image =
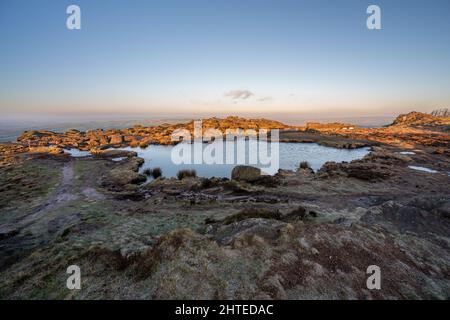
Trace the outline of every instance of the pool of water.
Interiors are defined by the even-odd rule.
[[[329,161],[342,162],[349,162],[353,160],[360,159],[370,152],[369,148],[362,148],[349,150],[326,147],[313,143],[279,143],[279,169],[297,170],[301,161],[307,161],[313,170],[318,170],[325,163]],[[128,147],[123,149],[137,152],[138,156],[146,160],[141,168],[141,172],[148,168],[161,168],[164,177],[176,177],[177,172],[182,169],[195,169],[198,176],[205,177],[225,177],[230,178],[232,169],[238,164],[175,164],[172,160],[171,156],[174,146],[151,145],[145,149]],[[251,148],[250,144],[246,144],[245,153],[245,159],[249,160],[249,155],[258,151]],[[271,174],[276,173],[277,169],[272,173],[265,165],[249,163],[246,160],[246,164],[261,168],[264,171]],[[219,142],[213,142],[213,144],[226,144],[221,141]],[[209,145],[204,143],[203,150]]]
[[[91,155],[92,154],[88,151],[82,151],[75,148],[70,148],[72,149],[64,149],[64,151],[68,153],[73,157],[86,157]]]

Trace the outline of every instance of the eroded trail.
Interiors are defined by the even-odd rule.
[[[21,221],[18,221],[22,228],[28,226],[45,214],[45,212],[51,209],[60,203],[75,200],[76,200],[80,197],[77,194],[76,188],[73,182],[74,172],[74,165],[73,161],[69,161],[71,162],[66,163],[62,169],[61,179],[56,189],[47,199],[43,206],[39,208],[35,211],[29,215],[25,216]]]
[[[57,206],[62,205],[66,202],[75,201],[85,197],[88,200],[101,200],[105,199],[105,196],[97,191],[93,186],[80,186],[75,183],[75,177],[74,161],[69,161],[62,167],[62,171],[60,181],[55,190],[49,196],[41,208],[39,208],[19,221],[18,221],[23,227],[31,224],[38,219],[48,211],[53,209]]]
[[[37,247],[41,247],[51,242],[57,234],[55,234],[55,225],[59,229],[71,224],[75,224],[80,222],[81,216],[78,214],[67,213],[64,209],[80,200],[85,201],[93,201],[104,200],[105,196],[97,191],[94,186],[78,183],[75,177],[75,161],[71,160],[64,163],[62,167],[59,181],[55,188],[48,196],[41,205],[31,212],[18,216],[11,222],[0,226],[0,232],[2,236],[0,238],[0,270],[3,270],[18,261],[24,258]]]

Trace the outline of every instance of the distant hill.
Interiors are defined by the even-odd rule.
[[[440,131],[446,131],[446,132],[450,131],[450,117],[446,116],[435,116],[435,115],[418,112],[413,111],[407,114],[403,114],[398,116],[390,126],[405,126],[423,128],[428,128],[433,127],[433,129]]]

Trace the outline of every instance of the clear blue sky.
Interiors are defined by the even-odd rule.
[[[412,109],[427,111],[435,107],[450,107],[450,0],[371,0],[294,0],[179,0],[142,1],[138,0],[0,0],[0,113],[17,112],[82,112],[229,113],[306,112],[375,114],[400,112]],[[382,15],[382,30],[371,31],[366,28],[366,10],[369,4],[379,4]],[[77,3],[81,9],[82,29],[73,31],[66,29],[66,6]]]

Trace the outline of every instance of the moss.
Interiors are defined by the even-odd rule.
[[[148,168],[143,171],[143,173],[147,176],[151,176],[155,179],[156,179],[162,176],[162,169],[158,167],[152,169]]]
[[[304,207],[300,206],[299,207],[293,210],[287,214],[283,217],[283,220],[289,220],[287,221],[294,220],[303,220],[305,219],[307,215],[307,211]]]
[[[182,169],[184,170],[179,170],[177,174],[177,178],[180,180],[183,180],[185,178],[192,177],[196,177],[197,175],[196,170],[192,170]]]
[[[299,168],[302,169],[307,169],[312,167],[310,165],[309,162],[305,161],[301,161],[303,162],[300,162]]]
[[[221,222],[226,225],[236,222],[252,218],[275,219],[279,220],[280,218],[281,220],[281,215],[279,211],[271,211],[264,209],[252,208],[248,208],[242,210],[235,214],[227,217]]]
[[[74,165],[74,178],[78,181],[82,182],[84,180],[86,173],[89,169],[88,164],[87,162],[79,159],[76,159]]]
[[[233,180],[229,180],[222,183],[222,187],[226,190],[233,192],[235,194],[248,194],[249,192],[242,184],[237,181]]]
[[[0,168],[0,187],[1,185],[0,209],[5,208],[14,208],[13,211],[27,211],[39,204],[55,189],[60,177],[60,167],[51,165],[46,162],[36,161],[25,161],[7,170]]]
[[[157,168],[153,168],[152,172],[152,176],[154,179],[158,179],[157,178],[162,176],[162,171],[158,166]]]

